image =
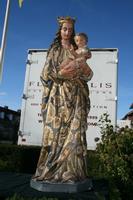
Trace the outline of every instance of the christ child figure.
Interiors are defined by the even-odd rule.
[[[88,38],[86,34],[84,33],[79,33],[75,35],[74,39],[76,44],[78,48],[75,51],[72,45],[70,49],[70,54],[69,59],[66,60],[62,62],[60,66],[60,70],[67,70],[67,69],[75,67],[76,64],[77,71],[76,76],[71,78],[79,78],[83,71],[84,71],[85,74],[87,69],[88,68],[84,68],[81,66],[85,66],[86,60],[90,58],[91,58],[91,53],[88,47],[87,46]]]

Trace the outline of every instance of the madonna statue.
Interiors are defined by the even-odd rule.
[[[64,68],[60,67],[61,63],[68,59],[72,59],[71,49],[76,50],[77,46],[74,40],[75,32],[74,27],[75,19],[68,17],[59,17],[58,20],[59,25],[59,29],[54,40],[49,49],[47,55],[46,61],[43,69],[41,75],[41,79],[43,86],[42,106],[43,126],[43,130],[42,147],[36,171],[34,176],[31,181],[32,183],[41,183],[41,182],[49,184],[67,184],[71,185],[80,182],[84,182],[87,178],[87,162],[86,164],[87,150],[86,134],[87,126],[87,118],[90,108],[89,90],[87,83],[91,78],[93,73],[87,63],[82,60],[80,63],[75,62],[75,65]],[[34,188],[34,184],[30,185]]]

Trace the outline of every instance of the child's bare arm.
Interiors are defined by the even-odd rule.
[[[85,53],[85,55],[84,55],[86,59],[90,59],[92,56],[91,51],[87,51],[89,52]]]

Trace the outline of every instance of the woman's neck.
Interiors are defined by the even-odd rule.
[[[70,42],[71,41],[62,39],[61,41],[61,45],[65,48],[70,48],[71,44],[70,46]]]

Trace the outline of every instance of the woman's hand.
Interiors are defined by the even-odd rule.
[[[68,59],[68,60],[62,62],[60,66],[60,70],[61,68],[60,72],[61,76],[68,79],[71,79],[76,76],[77,72],[76,68],[76,64],[75,60]]]
[[[62,70],[61,68],[60,74],[64,77],[69,78],[67,79],[71,78],[70,79],[76,76],[77,72],[74,66],[68,66],[64,67]]]

